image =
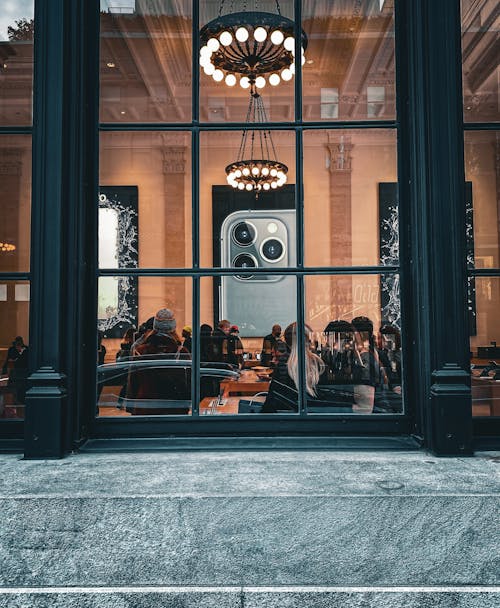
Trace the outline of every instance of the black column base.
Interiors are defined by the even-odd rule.
[[[448,455],[452,456],[473,454],[472,435],[470,375],[456,364],[448,363],[441,369],[433,372],[432,376],[433,382],[430,393],[431,397],[430,421],[431,427],[430,435],[431,439],[430,448],[436,455]]]
[[[63,432],[67,398],[66,390],[62,385],[65,379],[64,375],[57,372],[52,367],[43,367],[29,377],[29,381],[32,385],[26,394],[25,427],[25,436],[24,459],[51,459],[62,458],[64,454]]]

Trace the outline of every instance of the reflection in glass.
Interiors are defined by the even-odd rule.
[[[395,131],[386,129],[364,130],[304,131],[304,211],[305,233],[305,261],[308,266],[399,265],[398,197],[397,192],[397,140]]]
[[[281,355],[285,354],[282,330],[296,319],[296,280],[295,276],[266,275],[246,273],[241,275],[207,278],[201,278],[200,317],[200,354],[202,375],[200,389],[200,415],[222,414],[229,415],[273,412],[294,413],[297,406],[285,406],[275,409],[271,405],[272,397],[267,396]],[[211,369],[233,371],[233,377],[211,379],[202,377]]]
[[[100,143],[99,255],[101,268],[159,267],[174,268],[191,266],[192,245],[191,232],[191,147],[189,134],[181,132],[174,133],[143,132],[139,133],[102,133]]]
[[[475,279],[475,291],[474,304],[476,316],[475,332],[470,337],[472,386],[472,410],[474,416],[500,416],[500,317],[498,313],[500,304],[500,277],[477,277]]]
[[[24,408],[29,362],[29,310],[30,286],[28,282],[0,281],[0,416],[0,420],[9,419],[24,418]]]
[[[0,140],[0,168],[2,197],[0,208],[0,272],[25,272],[30,270],[30,228],[31,206],[31,137],[24,135],[1,135]]]
[[[34,0],[26,0],[22,2],[15,2],[4,0],[0,0],[0,126],[28,125],[32,123],[33,58],[34,16]]]
[[[499,26],[500,22],[498,15],[498,2],[476,2],[472,0],[462,0],[461,4],[462,14],[462,55],[463,77],[464,115],[465,122],[494,122],[499,120],[500,116],[498,49]]]
[[[113,0],[101,1],[100,86],[101,108],[100,117],[102,122],[191,122],[192,63],[192,24],[190,0],[180,0],[176,2],[151,2],[140,0],[120,4]]]
[[[306,302],[305,316],[307,327],[306,375],[308,391],[308,413],[348,413],[365,414],[402,412],[401,319],[399,293],[399,277],[395,275],[361,275],[329,276],[306,276],[305,288]],[[314,376],[314,367],[311,363],[311,352],[321,358],[322,364],[320,378]]]
[[[295,265],[295,155],[294,134],[287,131],[276,131],[272,133],[277,158],[288,166],[287,183],[279,188],[262,191],[257,198],[255,193],[231,187],[226,180],[225,167],[237,157],[242,132],[232,132],[202,132],[200,138],[200,165],[202,169],[200,177],[200,242],[201,266],[206,267],[235,267],[262,266],[274,269]],[[256,241],[247,245],[233,232],[239,224],[247,222],[249,230],[257,229]],[[283,249],[280,255],[276,255],[277,250],[268,252],[274,241],[281,242]]]
[[[98,416],[174,415],[189,414],[191,410],[191,318],[192,302],[191,279],[178,277],[161,278],[151,277],[99,277],[99,309],[97,346],[98,384]]]
[[[356,2],[320,2],[316,0],[303,0],[302,7],[303,19],[302,26],[309,39],[306,61],[303,66],[303,120],[336,120],[395,119],[394,8],[394,2],[390,0],[383,2],[368,0],[360,0]]]
[[[464,132],[465,142],[466,201],[470,210],[469,222],[474,230],[469,230],[468,239],[468,248],[473,254],[469,260],[469,266],[473,265],[477,268],[498,268],[500,264],[500,208],[498,204],[500,197],[500,131],[482,131],[478,132]]]

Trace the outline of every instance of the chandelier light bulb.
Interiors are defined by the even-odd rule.
[[[291,63],[289,68],[292,74],[295,74],[295,63]]]
[[[265,28],[261,27],[257,27],[254,32],[254,39],[258,42],[263,42],[266,40],[267,36],[267,32]]]
[[[284,175],[283,171],[278,171],[277,174],[277,176],[280,180],[285,179],[285,173]]]
[[[232,187],[234,188],[238,188],[238,183],[234,181],[231,184]]]
[[[278,186],[277,182],[276,181],[272,181],[274,182],[271,182],[271,187],[272,189],[276,189]]]
[[[272,32],[271,36],[271,40],[275,45],[279,45],[284,41],[284,37],[283,33],[279,30],[276,30]]]
[[[225,83],[229,86],[231,87],[235,85],[237,81],[236,76],[233,74],[228,74],[225,79]]]
[[[211,62],[203,67],[203,70],[206,75],[211,76],[215,71],[215,67]]]
[[[242,171],[239,169],[238,168],[235,172],[235,176],[236,178],[240,178],[242,175]]]
[[[269,168],[267,167],[263,167],[262,171],[262,175],[264,176],[268,176],[269,174]]]
[[[240,42],[244,42],[249,38],[249,34],[248,30],[244,27],[240,27],[236,30],[235,35],[236,39]]]
[[[238,188],[239,190],[243,190],[245,188],[245,184],[241,182],[239,183],[238,184]]]
[[[251,191],[253,188],[252,184],[251,183],[247,183],[249,184],[246,184],[246,189],[247,191]]]
[[[219,39],[220,43],[224,46],[228,46],[232,43],[233,39],[231,33],[227,31],[224,31],[220,34]]]
[[[215,81],[218,82],[222,81],[224,77],[224,72],[223,74],[222,70],[217,69],[213,72],[212,76]]]
[[[270,184],[267,182],[263,184],[263,189],[265,190],[269,190],[270,188]]]
[[[301,62],[302,65],[304,65],[306,61],[306,59],[304,55],[302,55]]]
[[[290,81],[293,77],[293,75],[290,69],[286,68],[284,69],[283,69],[281,73],[281,77],[283,81]]]
[[[281,80],[279,75],[275,73],[272,73],[269,78],[269,82],[272,86],[276,86],[279,85],[280,81]]]
[[[290,37],[285,38],[283,45],[285,49],[291,52],[293,52],[295,47],[295,41],[294,37],[290,36]]]
[[[270,170],[270,174],[272,177],[276,177],[277,175],[277,170],[274,168],[273,168]]]
[[[213,53],[217,52],[219,50],[220,46],[220,45],[219,41],[215,38],[210,38],[207,42],[207,48]]]
[[[240,79],[240,86],[244,89],[246,89],[250,87],[250,81],[248,77],[246,76],[245,76]]]
[[[199,62],[201,67],[203,67],[211,63],[211,60],[210,55],[208,55],[204,54],[206,55],[201,55],[200,58]]]
[[[256,78],[255,82],[255,86],[260,89],[261,88],[262,88],[266,85],[266,81],[264,77],[260,76]]]
[[[211,56],[212,52],[206,45],[200,48],[200,56],[206,55]]]
[[[260,172],[259,168],[257,167],[253,167],[251,171],[252,175],[254,176],[258,176]]]
[[[250,171],[248,167],[245,167],[242,171],[243,176],[248,176],[250,175]]]

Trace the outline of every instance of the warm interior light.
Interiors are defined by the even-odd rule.
[[[283,45],[285,49],[291,52],[294,50],[295,46],[295,41],[294,37],[287,37],[284,41]]]
[[[267,36],[267,31],[262,27],[257,27],[254,32],[254,39],[258,42],[262,42],[266,40]]]
[[[255,82],[255,86],[260,89],[261,88],[262,88],[266,85],[266,81],[264,77],[260,76],[256,78]]]
[[[212,38],[207,41],[207,48],[213,53],[217,52],[220,48],[220,44],[218,40],[214,38]]]
[[[224,77],[224,73],[220,69],[216,69],[213,73],[212,76],[215,81],[218,82],[222,81]]]
[[[293,77],[293,75],[290,69],[286,68],[282,70],[281,74],[281,78],[285,81],[290,81]]]
[[[233,74],[228,74],[225,79],[226,84],[231,87],[235,85],[237,81],[236,78],[237,77]]]
[[[276,30],[272,32],[271,36],[271,40],[275,45],[279,45],[283,42],[284,38],[283,34],[280,30]]]
[[[233,39],[231,33],[227,31],[224,31],[220,34],[219,39],[220,43],[224,46],[228,46],[232,43]]]
[[[250,87],[250,81],[248,77],[245,76],[240,79],[240,86],[244,89],[246,89]]]
[[[280,82],[280,77],[278,74],[274,73],[275,74],[271,74],[269,78],[269,83],[273,86],[277,86]]]
[[[204,73],[209,76],[213,74],[214,74],[215,70],[214,64],[210,63],[206,65],[203,68]]]
[[[244,27],[240,27],[236,30],[235,35],[236,39],[240,42],[244,42],[248,39],[249,35],[249,34],[248,30]]]

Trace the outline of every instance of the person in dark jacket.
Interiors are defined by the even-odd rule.
[[[230,322],[226,320],[221,320],[212,335],[212,356],[211,361],[215,362],[228,363],[228,338],[231,326]]]
[[[239,337],[239,330],[238,326],[234,325],[230,327],[230,331],[228,337],[228,357],[227,362],[231,364],[240,368],[243,366],[243,345]]]
[[[190,378],[187,367],[181,366],[159,366],[157,362],[164,358],[189,358],[189,353],[182,345],[176,331],[176,321],[173,312],[169,309],[161,309],[154,317],[153,328],[144,335],[142,341],[135,348],[136,355],[134,360],[139,360],[143,356],[159,355],[158,359],[152,357],[155,367],[135,367],[132,360],[127,387],[127,399],[132,401],[132,405],[127,408],[133,415],[170,414],[188,414],[189,408],[185,407],[177,407],[161,408],[162,402],[179,400],[186,401],[190,399]]]
[[[22,349],[26,347],[22,336],[16,336],[8,350],[5,361],[2,367],[2,374],[5,375],[8,373],[9,368],[12,368],[14,363],[19,357],[22,351]]]
[[[184,326],[182,330],[183,346],[187,351],[191,353],[192,351],[192,330],[191,326]]]

